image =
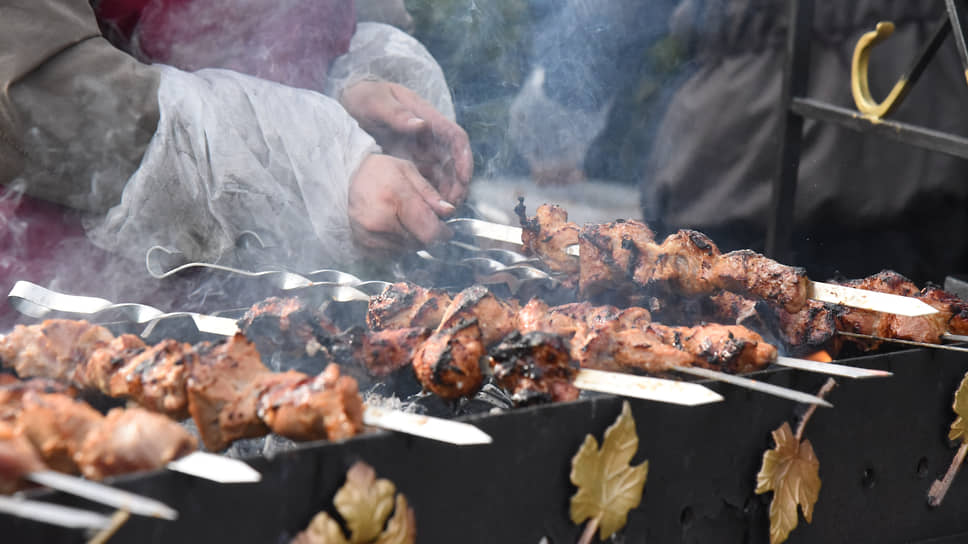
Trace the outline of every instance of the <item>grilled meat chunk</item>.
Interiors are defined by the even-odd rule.
[[[110,378],[108,394],[113,397],[128,398],[134,400],[144,408],[162,413],[176,419],[183,419],[188,416],[185,384],[190,367],[197,361],[198,356],[193,347],[189,344],[166,338],[157,344],[142,351],[125,362]]]
[[[652,265],[656,262],[654,234],[648,226],[641,222],[621,220],[609,223],[585,225],[580,231],[579,240],[579,288],[581,293],[591,296],[606,290],[612,290],[633,287],[637,284],[645,284],[652,275]]]
[[[213,345],[200,345],[197,349],[199,361],[191,367],[187,383],[188,408],[206,448],[211,451],[221,451],[235,440],[264,435],[269,430],[258,416],[258,392],[253,386],[258,379],[271,372],[262,362],[255,345],[240,333],[231,338]]]
[[[702,233],[691,230],[680,230],[665,239],[662,244],[653,250],[651,260],[641,262],[636,274],[637,284],[662,293],[680,293],[688,295],[712,292],[717,288],[710,273],[721,254],[717,246]]]
[[[567,253],[567,247],[579,244],[579,236],[580,230],[576,224],[568,222],[568,213],[562,208],[555,205],[544,204],[538,207],[534,218],[527,218],[526,213],[522,198],[515,210],[519,217],[522,230],[522,242],[524,253],[528,255],[538,255],[552,272],[574,275],[579,272],[579,261]]]
[[[305,301],[295,297],[270,297],[250,307],[238,323],[241,332],[258,343],[260,350],[266,353],[295,350],[302,353],[312,340],[339,335],[339,328],[319,312],[309,307]]]
[[[88,434],[102,423],[103,416],[85,403],[73,399],[63,394],[28,392],[22,396],[20,410],[17,416],[16,431],[29,440],[50,469],[73,474],[78,471],[74,458]]]
[[[89,431],[74,458],[83,475],[89,479],[98,480],[111,476],[138,471],[154,470],[197,449],[196,439],[179,424],[161,415],[138,408],[116,409],[110,411],[100,424]]]
[[[14,369],[20,377],[32,377],[37,376],[66,381],[72,377],[77,363],[86,361],[94,350],[110,342],[115,336],[105,328],[83,321],[51,319],[36,325],[18,325],[8,334],[0,339],[0,361],[6,366]]]
[[[33,378],[26,380],[20,380],[10,374],[0,374],[0,422],[13,424],[21,411],[23,405],[22,400],[23,396],[29,392],[44,394],[51,393],[59,393],[74,397],[77,393],[74,388],[61,382],[40,378]]]
[[[577,363],[572,360],[567,340],[558,335],[541,332],[521,333],[515,330],[501,342],[488,351],[488,363],[499,385],[512,394],[512,400],[518,405],[524,405],[545,402],[571,401],[578,398],[579,389],[572,384],[579,369]]]
[[[440,289],[428,289],[404,282],[389,285],[380,295],[370,298],[366,320],[370,329],[375,331],[389,329],[417,327],[422,328],[435,328],[440,322],[452,298]]]
[[[454,399],[471,396],[481,387],[483,378],[480,366],[482,358],[485,354],[481,328],[475,318],[467,321],[460,321],[449,328],[440,328],[417,348],[413,358],[413,368],[418,379],[425,388],[445,399]]]
[[[355,360],[361,362],[366,368],[370,375],[380,377],[385,376],[409,364],[416,350],[431,334],[431,328],[407,328],[380,330],[376,331],[354,331],[352,342],[353,347],[352,352]]]
[[[0,494],[8,494],[17,491],[23,484],[23,477],[28,473],[47,469],[30,442],[22,435],[16,431],[13,425],[6,423],[0,422]]]
[[[947,325],[947,331],[954,334],[964,335],[968,335],[968,303],[953,294],[933,286],[928,286],[921,291],[917,297],[939,310],[939,313],[945,314]]]
[[[146,344],[138,336],[131,334],[124,334],[113,339],[105,345],[94,350],[85,362],[78,362],[72,377],[73,382],[82,387],[98,390],[107,395],[111,394],[111,379],[125,363],[147,349]]]
[[[742,326],[730,325],[710,324],[694,327],[670,327],[651,323],[649,330],[654,332],[668,344],[706,361],[708,367],[733,373],[745,373],[760,369],[777,359],[777,349],[764,341],[760,335]]]
[[[778,305],[790,312],[796,312],[803,308],[808,299],[808,279],[804,269],[780,264],[773,260],[750,250],[739,250],[722,255],[716,259],[710,272],[712,284],[725,290],[762,299]]]
[[[448,329],[455,327],[460,323],[476,320],[481,332],[481,341],[487,346],[498,342],[517,327],[516,315],[519,309],[515,303],[498,299],[485,287],[481,285],[475,285],[463,290],[454,297],[444,313],[437,330]]]
[[[296,440],[318,440],[323,438],[338,440],[351,437],[359,433],[363,428],[362,418],[364,407],[358,392],[356,381],[346,376],[341,376],[338,365],[330,364],[320,375],[313,377],[303,375],[301,379],[293,383],[281,383],[265,389],[259,400],[259,413],[262,420],[277,434]]]

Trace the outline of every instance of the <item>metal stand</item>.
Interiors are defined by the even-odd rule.
[[[968,19],[968,7],[964,0],[945,0],[945,13],[929,40],[906,73],[898,81],[888,98],[879,104],[872,100],[867,89],[866,57],[871,47],[888,36],[894,28],[888,23],[880,23],[877,30],[864,36],[855,50],[851,81],[858,110],[851,110],[806,97],[810,59],[810,43],[812,38],[813,0],[789,0],[790,31],[787,37],[787,57],[781,101],[783,115],[781,144],[776,173],[773,180],[772,207],[766,242],[766,253],[781,262],[791,263],[791,242],[793,223],[788,219],[793,216],[803,133],[803,123],[806,118],[833,123],[860,132],[888,138],[909,145],[968,159],[968,138],[882,118],[899,105],[947,37],[952,33],[968,80],[968,53],[965,23]]]

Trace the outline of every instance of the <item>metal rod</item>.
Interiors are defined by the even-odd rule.
[[[947,10],[948,18],[952,28],[957,51],[961,59],[962,65],[965,72],[966,80],[968,80],[968,45],[966,45],[966,40],[964,24],[968,19],[968,15],[962,2],[957,2],[954,0],[945,0]]]
[[[832,363],[814,361],[780,356],[774,364],[782,366],[806,371],[859,379],[870,378],[880,378],[893,376],[892,372],[880,370],[870,369]]]
[[[178,512],[160,501],[115,488],[99,483],[60,473],[45,470],[27,474],[26,479],[53,489],[57,490],[139,515],[174,520],[178,518]]]
[[[938,131],[906,123],[884,119],[874,120],[864,116],[858,112],[813,99],[799,97],[792,100],[791,109],[798,114],[810,118],[839,125],[863,133],[869,132],[886,138],[920,148],[943,153],[968,160],[968,138]]]
[[[789,0],[789,30],[787,38],[783,86],[780,105],[781,111],[781,122],[780,133],[782,137],[775,173],[772,182],[771,213],[766,240],[765,253],[773,259],[792,264],[790,248],[793,230],[792,217],[797,186],[803,130],[804,117],[791,108],[794,97],[804,96],[807,92],[813,17],[813,0]]]
[[[946,341],[957,342],[968,342],[968,335],[961,335],[949,333],[945,333],[941,338]]]
[[[709,379],[720,381],[741,387],[808,404],[814,404],[829,407],[834,406],[822,398],[795,390],[726,373],[703,368],[691,367],[674,367],[675,371]]]
[[[111,521],[108,517],[94,512],[42,502],[9,497],[0,495],[0,512],[23,518],[73,529],[101,529],[110,525]]]
[[[915,341],[881,337],[857,333],[853,333],[844,331],[836,331],[840,335],[859,338],[914,346],[927,348],[940,349],[952,351],[968,352],[968,348],[939,344],[935,344]]]

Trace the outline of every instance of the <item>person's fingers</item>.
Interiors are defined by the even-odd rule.
[[[416,195],[433,211],[435,215],[445,217],[450,215],[455,211],[456,207],[451,203],[443,198],[437,190],[418,170],[412,163],[406,162],[402,169],[403,173],[410,182],[410,186]]]

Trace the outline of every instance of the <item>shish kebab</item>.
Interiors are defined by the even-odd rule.
[[[191,416],[207,449],[219,452],[237,439],[262,436],[270,432],[295,440],[344,439],[359,433],[368,422],[355,380],[348,376],[341,376],[337,365],[330,365],[316,377],[294,371],[273,372],[263,364],[259,353],[252,342],[240,334],[217,343],[204,342],[195,346],[169,339],[148,347],[135,335],[127,334],[116,337],[105,328],[82,321],[48,320],[38,325],[18,326],[0,341],[0,359],[23,377],[38,376],[62,380],[118,398],[127,398],[148,409],[179,420]],[[400,415],[373,406],[378,427],[387,418],[390,424],[411,433],[457,444],[490,443],[490,437],[472,425],[411,414]]]
[[[613,370],[657,372],[676,370],[674,363],[711,367],[731,366],[736,369],[759,365],[774,358],[776,351],[755,334],[742,327],[720,327],[720,337],[708,345],[691,334],[678,348],[645,331],[621,331],[618,326],[631,329],[648,320],[648,312],[638,307],[619,314],[617,309],[583,304],[562,306],[562,317],[587,316],[596,335],[589,345],[579,345],[575,327],[561,327],[561,318],[545,329],[531,328],[518,316],[526,314],[515,303],[498,299],[483,286],[472,286],[451,298],[447,293],[403,283],[389,285],[382,294],[370,300],[367,321],[371,329],[347,335],[313,334],[310,329],[326,319],[308,312],[299,299],[268,299],[252,307],[240,323],[241,329],[254,338],[267,336],[258,324],[275,322],[272,336],[281,339],[273,351],[288,345],[300,350],[316,337],[324,341],[313,350],[326,350],[326,356],[339,363],[362,361],[372,375],[379,376],[409,366],[425,389],[446,400],[472,396],[483,385],[482,361],[516,403],[575,400],[587,374],[606,377],[613,382],[629,382],[641,378]],[[744,386],[801,402],[823,404],[822,399],[796,391],[703,368],[682,367],[726,381],[737,380]],[[396,349],[398,356],[387,358],[377,354]],[[684,389],[692,384],[664,381]],[[534,300],[532,315],[543,311]],[[712,337],[696,329],[707,341]],[[750,338],[737,338],[732,332]]]
[[[809,280],[802,268],[786,266],[749,250],[739,250],[723,254],[706,236],[695,231],[683,230],[669,236],[660,244],[656,242],[652,230],[642,222],[630,220],[582,227],[567,221],[567,211],[557,206],[545,204],[537,209],[534,217],[527,217],[522,203],[515,209],[521,220],[522,228],[500,225],[474,219],[453,219],[447,223],[456,230],[477,237],[513,244],[539,257],[551,271],[577,278],[580,292],[587,295],[622,284],[653,288],[670,288],[687,294],[712,293],[720,289],[773,302],[791,312],[800,311],[810,299],[882,312],[913,316],[937,313],[936,309],[918,300]]]
[[[103,424],[99,433],[90,433],[90,443],[81,434],[94,428],[97,418],[91,420],[92,424],[72,428],[90,410],[85,404],[66,401],[62,397],[71,393],[70,388],[49,380],[18,381],[9,375],[0,375],[0,494],[13,492],[24,482],[29,481],[136,514],[172,520],[179,516],[175,510],[159,501],[51,470],[60,469],[74,470],[79,462],[90,472],[106,473],[104,467],[110,467],[107,472],[115,472],[118,467],[136,465],[146,469],[160,468],[175,449],[165,448],[150,452],[132,446],[131,441],[124,443],[128,451],[110,452],[111,460],[105,453],[110,451],[95,442],[107,436],[117,445],[119,426]],[[46,419],[57,407],[73,412],[77,405],[78,415],[61,410],[53,421]],[[155,416],[139,415],[134,419],[150,419],[156,429],[160,425]],[[64,449],[63,433],[70,433],[69,445]],[[162,422],[160,428],[164,431],[170,423]],[[69,455],[71,450],[78,456]]]
[[[293,321],[292,329],[302,331],[296,334],[300,352],[304,352],[315,332],[328,339],[328,344],[335,344],[339,353],[335,361],[341,364],[357,365],[362,362],[374,377],[382,377],[381,366],[396,368],[409,362],[413,346],[427,338],[430,331],[419,327],[400,333],[390,331],[344,336],[325,318],[312,312],[296,297],[278,304],[271,299],[264,304],[256,304],[242,321],[246,335],[254,331],[250,328],[254,318],[257,329],[265,316],[275,323],[269,326],[289,328],[288,321]],[[589,370],[581,370],[573,379],[578,388],[630,397],[684,405],[696,405],[721,401],[722,396],[701,385],[650,377]],[[456,441],[469,434],[451,426],[467,426],[466,424],[368,406],[363,418],[366,424],[447,441]],[[18,308],[25,304],[36,318],[52,311],[75,313],[86,305],[87,298],[58,293],[24,281],[19,281],[10,292],[10,301]],[[370,301],[371,297],[353,287],[316,282],[298,282],[301,294],[316,298],[321,287],[327,300],[333,295],[359,301]],[[204,332],[230,337],[241,330],[233,319],[198,314],[194,316],[195,325]],[[256,329],[251,336],[258,339],[274,333]],[[104,308],[107,302],[98,299],[98,307]],[[157,322],[150,320],[147,331]],[[153,309],[141,307],[151,314]],[[277,351],[276,347],[269,347],[270,352]],[[352,341],[361,344],[353,348]],[[380,347],[375,353],[373,346]]]

